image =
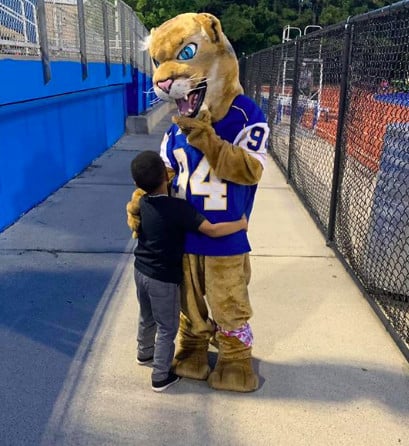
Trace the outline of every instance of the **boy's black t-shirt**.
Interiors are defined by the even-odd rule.
[[[140,199],[140,212],[141,220],[138,237],[138,242],[134,251],[135,257],[135,268],[148,277],[165,282],[178,283],[182,282],[182,259],[184,251],[185,232],[190,231],[197,231],[199,226],[205,219],[192,205],[185,200],[167,196],[150,196],[146,194]]]

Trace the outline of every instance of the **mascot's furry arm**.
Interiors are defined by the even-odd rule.
[[[244,185],[253,185],[258,183],[262,177],[263,168],[260,162],[249,154],[241,147],[221,139],[216,133],[211,124],[211,116],[209,110],[202,110],[196,118],[192,118],[180,116],[174,116],[172,119],[174,123],[178,125],[181,130],[187,137],[188,143],[202,152],[206,157],[210,165],[214,170],[217,177],[225,180]]]
[[[140,209],[139,204],[140,198],[146,193],[141,188],[137,188],[133,193],[130,201],[126,204],[127,218],[127,223],[132,232],[132,238],[138,238],[138,230],[140,223],[140,215],[139,213]]]

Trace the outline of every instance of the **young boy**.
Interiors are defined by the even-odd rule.
[[[193,206],[184,200],[168,196],[168,177],[165,165],[159,154],[152,151],[145,151],[137,156],[131,163],[131,170],[136,186],[146,192],[140,200],[140,224],[138,232],[138,243],[135,249],[135,279],[140,310],[137,339],[137,362],[142,365],[153,361],[152,388],[155,392],[160,392],[179,381],[180,377],[170,371],[175,348],[174,341],[178,330],[180,303],[179,286],[182,280],[182,260],[184,249],[184,240],[186,231],[199,231],[211,237],[225,236],[241,230],[247,230],[247,221],[245,217],[240,220],[213,224],[195,210]]]

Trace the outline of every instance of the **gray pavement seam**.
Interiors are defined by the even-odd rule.
[[[8,248],[0,250],[0,255],[14,254],[19,253],[34,253],[32,252],[41,253],[48,253],[53,255],[62,254],[130,254],[134,252],[132,247],[130,251],[124,250],[99,250],[87,251],[69,250],[55,249],[55,250],[30,248],[26,249],[17,249]]]

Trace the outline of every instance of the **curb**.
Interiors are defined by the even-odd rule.
[[[161,102],[153,107],[147,111],[137,116],[128,116],[126,120],[126,134],[150,134],[155,126],[169,113],[174,106],[174,104],[169,102]]]

